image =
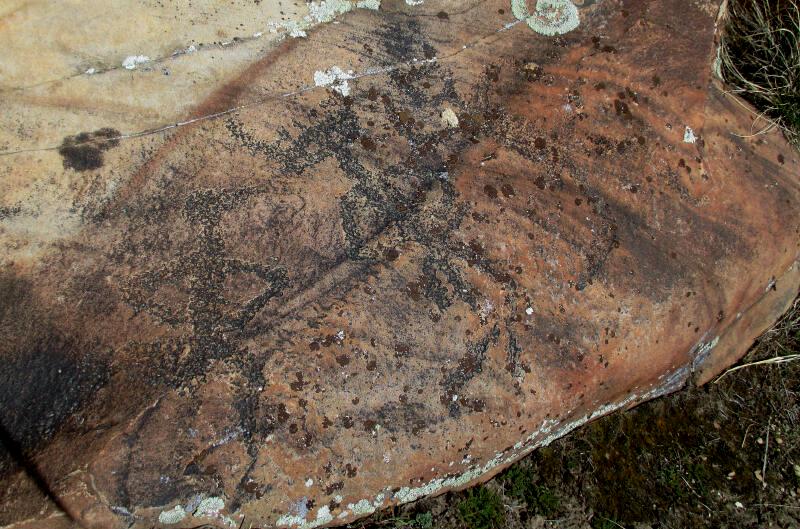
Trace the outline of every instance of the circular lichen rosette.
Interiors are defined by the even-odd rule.
[[[574,3],[569,0],[537,0],[534,12],[530,13],[526,0],[512,0],[512,11],[516,18],[526,22],[529,27],[538,33],[549,36],[564,34],[577,28],[580,22],[578,10]]]

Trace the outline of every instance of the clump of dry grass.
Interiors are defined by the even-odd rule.
[[[719,58],[719,70],[724,80],[732,87],[732,91],[754,105],[771,126],[779,126],[794,144],[800,146],[800,3],[796,0],[727,0],[722,12],[723,30],[720,37]]]

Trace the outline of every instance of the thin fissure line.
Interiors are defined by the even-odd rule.
[[[220,111],[173,123],[128,134],[122,134],[114,137],[104,138],[104,141],[124,140],[142,137],[156,134],[199,122],[211,120],[272,101],[296,96],[326,86],[308,85],[296,90],[267,96],[258,100],[236,106]],[[512,28],[522,21],[515,20],[507,23],[492,33],[484,35],[441,57],[434,57],[430,59],[414,59],[383,67],[372,67],[350,76],[345,80],[354,80],[386,74],[404,67],[435,63],[448,60],[466,50],[479,46],[485,41]],[[54,145],[45,147],[37,147],[4,151],[0,151],[0,156],[7,156],[26,153],[51,151],[59,149],[61,145]],[[89,140],[84,142],[72,144],[76,146],[93,143]]]

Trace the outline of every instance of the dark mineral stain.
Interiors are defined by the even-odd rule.
[[[97,169],[103,166],[103,152],[118,145],[120,133],[117,129],[105,127],[90,133],[85,132],[72,136],[65,137],[58,151],[62,158],[64,168],[82,171]]]
[[[325,489],[325,494],[329,495],[333,494],[335,491],[343,489],[344,483],[340,481],[327,486]]]
[[[21,212],[21,207],[17,205],[17,206],[10,207],[0,206],[0,221],[17,215]]]
[[[449,408],[449,414],[454,417],[460,416],[459,398],[464,399],[459,393],[465,385],[477,375],[482,372],[483,366],[490,344],[496,343],[500,333],[499,327],[495,325],[479,342],[468,343],[466,354],[459,362],[457,367],[446,373],[441,383],[444,392],[440,397],[441,403]]]
[[[61,332],[41,315],[30,283],[7,274],[0,274],[0,327],[3,337],[0,343],[0,356],[4,363],[0,373],[0,427],[11,435],[15,443],[26,452],[49,440],[67,418],[86,403],[90,396],[106,382],[108,372],[97,359],[96,345],[84,343],[80,339]],[[30,320],[39,321],[36,326],[27,325]]]
[[[346,355],[340,355],[335,358],[337,362],[340,366],[344,366],[350,363],[350,358]]]
[[[631,113],[628,104],[618,99],[617,98],[614,102],[615,111],[618,115],[628,120],[631,116]]]
[[[371,151],[375,151],[376,149],[376,143],[370,138],[366,136],[365,136],[360,139],[360,142],[362,146],[365,150]]]

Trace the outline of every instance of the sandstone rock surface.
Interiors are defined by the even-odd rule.
[[[784,311],[800,285],[800,159],[778,133],[751,135],[751,114],[713,78],[715,1],[656,0],[514,3],[499,0],[356,3],[322,5],[235,2],[214,12],[212,2],[74,3],[71,9],[18,0],[0,15],[2,114],[0,121],[0,415],[2,435],[0,525],[10,527],[305,527],[344,524],[378,509],[487,479],[518,458],[592,418],[710,378],[740,357],[755,337]]]

